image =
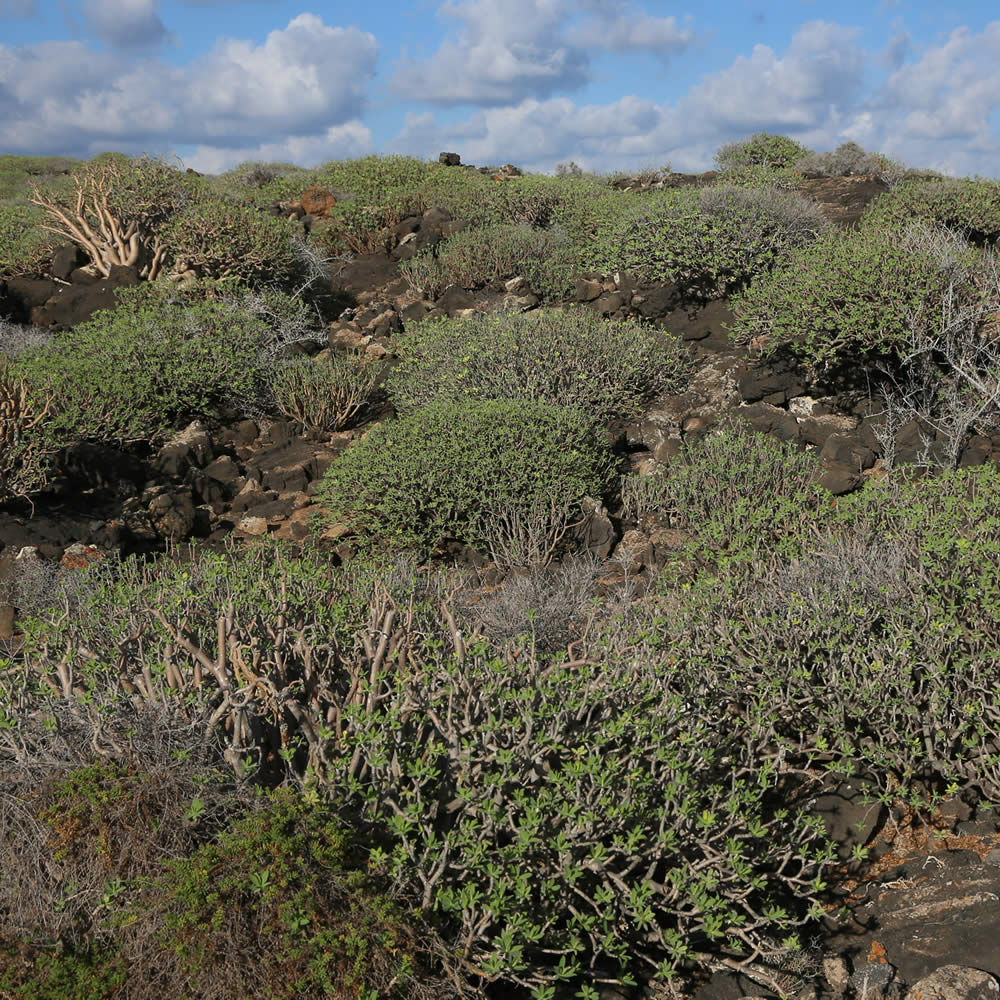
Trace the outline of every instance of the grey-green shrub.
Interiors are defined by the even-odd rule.
[[[98,311],[86,322],[58,335],[57,339],[46,346],[25,350],[11,363],[15,373],[23,374],[39,401],[43,393],[55,393],[54,414],[44,427],[45,435],[65,442],[88,439],[126,442],[163,437],[192,419],[210,416],[239,396],[256,399],[264,394],[271,369],[265,354],[270,342],[270,325],[251,316],[241,315],[214,298],[196,302],[166,283],[154,282],[117,290],[118,308]]]
[[[833,774],[865,774],[886,806],[902,799],[927,813],[946,796],[970,792],[992,804],[1000,804],[1000,712],[991,693],[995,685],[1000,522],[994,514],[1000,487],[997,471],[985,468],[946,474],[915,486],[894,473],[854,494],[836,498],[818,523],[811,545],[792,564],[762,559],[716,566],[683,588],[667,587],[652,624],[661,658],[694,673],[757,732],[770,732],[788,767],[819,767]]]
[[[812,152],[788,136],[760,132],[744,140],[725,144],[718,149],[714,158],[720,171],[756,166],[760,166],[770,169],[776,169],[792,167],[803,157]]]
[[[437,399],[491,399],[536,400],[576,407],[600,421],[637,416],[647,402],[659,394],[683,392],[694,365],[680,340],[636,320],[610,321],[602,319],[590,308],[575,306],[517,314],[474,314],[459,320],[444,318],[418,323],[398,345],[399,360],[387,379],[387,391],[398,412],[407,413]]]
[[[831,227],[814,203],[798,194],[770,188],[744,188],[726,185],[704,189],[690,187],[661,192],[653,199],[644,198],[628,212],[608,234],[604,259],[595,255],[591,264],[602,273],[611,273],[620,268],[651,282],[673,282],[709,297],[725,294],[788,260],[794,252],[812,243]]]
[[[933,248],[906,248],[902,232],[874,227],[845,231],[833,230],[796,252],[786,263],[761,276],[732,300],[736,318],[729,336],[739,345],[755,344],[768,356],[781,345],[788,345],[814,376],[824,373],[849,357],[890,357],[899,351],[913,331],[932,332],[940,317],[943,296],[954,292],[956,305],[978,300],[980,294],[970,278],[955,279],[954,260],[945,267]],[[972,247],[960,262],[972,269],[978,252]]]
[[[178,214],[161,230],[160,239],[167,248],[168,264],[175,265],[182,263],[205,279],[236,279],[251,285],[288,286],[297,275],[297,265],[290,241],[295,230],[288,220],[269,216],[253,207],[224,198],[205,197]]]
[[[428,249],[401,264],[400,270],[416,288],[432,298],[438,297],[446,287],[453,284],[467,289],[479,289],[495,281],[523,275],[537,293],[547,301],[566,298],[574,289],[575,255],[568,236],[555,229],[539,230],[524,224],[503,223],[459,232],[434,249]]]
[[[861,227],[867,229],[902,229],[911,218],[927,219],[968,234],[977,234],[987,242],[995,242],[1000,234],[1000,182],[993,179],[978,178],[974,179],[939,178],[935,180],[923,179],[905,179],[890,192],[882,195],[869,206],[861,220]]]
[[[844,142],[832,152],[815,152],[806,155],[796,161],[795,166],[800,173],[824,176],[847,176],[872,174],[891,185],[896,184],[904,176],[906,169],[903,164],[879,153],[867,153],[861,146],[854,142]]]
[[[570,523],[579,518],[583,498],[602,496],[610,479],[610,455],[597,426],[576,410],[547,403],[504,400],[445,400],[429,404],[395,421],[379,424],[331,463],[313,495],[321,509],[309,524],[319,534],[334,521],[343,521],[373,542],[426,555],[445,539],[453,538],[516,566],[522,560],[548,562]]]
[[[621,488],[627,516],[638,519],[648,515],[664,515],[672,526],[694,530],[701,542],[716,551],[718,562],[741,562],[774,557],[789,558],[800,554],[810,535],[810,528],[829,501],[829,493],[814,482],[821,471],[815,455],[753,429],[746,421],[735,415],[697,441],[685,447],[681,460],[674,460],[664,472],[644,477],[628,477]]]

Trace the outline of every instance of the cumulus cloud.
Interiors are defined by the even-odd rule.
[[[85,17],[92,30],[106,43],[112,46],[124,48],[133,46],[157,44],[166,38],[168,31],[158,15],[158,0],[86,0],[83,8]]]
[[[184,158],[184,164],[202,173],[218,174],[233,168],[242,162],[283,162],[312,167],[328,161],[359,157],[376,152],[371,130],[358,121],[329,128],[323,134],[312,136],[296,136],[252,145],[223,148],[200,147],[194,155]]]
[[[507,0],[503,5],[491,0],[448,0],[439,9],[439,15],[460,23],[457,39],[446,39],[429,61],[415,62],[404,52],[392,83],[393,90],[410,98],[438,105],[476,104],[491,106],[511,105],[527,98],[544,99],[561,90],[577,90],[588,82],[591,50],[646,51],[666,60],[692,43],[695,32],[679,27],[674,17],[657,18],[640,11],[636,12],[617,0]],[[569,22],[581,12],[585,19],[573,25]]]
[[[559,43],[558,30],[565,16],[563,0],[508,0],[502,6],[491,0],[463,0],[443,4],[439,13],[461,22],[463,26],[457,42],[446,40],[427,63],[413,62],[404,52],[392,83],[393,90],[414,99],[443,105],[466,103],[501,105],[515,102],[529,95],[547,96],[560,89],[574,89],[586,82],[588,61],[586,54]]]
[[[135,154],[166,146],[192,145],[199,148],[198,162],[223,163],[222,170],[273,145],[276,158],[290,159],[294,149],[320,156],[328,149],[343,156],[371,148],[371,133],[357,120],[365,107],[367,86],[373,74],[377,50],[374,35],[352,28],[328,27],[315,15],[303,14],[293,19],[285,29],[272,31],[260,46],[236,39],[220,39],[212,50],[188,66],[178,67],[150,58],[123,63],[119,55],[94,52],[81,42],[53,42],[17,47],[0,47],[0,87],[10,92],[15,100],[0,102],[0,139],[6,151],[88,157],[109,147]]]
[[[535,171],[549,171],[558,163],[571,158],[584,168],[603,171],[661,165],[668,158],[676,170],[710,169],[714,153],[724,142],[740,139],[760,130],[793,134],[807,145],[818,143],[829,149],[838,144],[837,133],[859,87],[865,58],[856,41],[858,31],[819,21],[802,25],[782,57],[766,46],[756,46],[750,58],[740,57],[728,67],[706,78],[673,104],[661,104],[631,95],[605,105],[577,105],[569,98],[525,99],[513,106],[483,110],[460,124],[439,125],[431,115],[410,116],[393,146],[397,149],[446,150],[450,141],[468,162],[487,164],[510,161]],[[613,4],[595,0],[591,7],[604,14]]]

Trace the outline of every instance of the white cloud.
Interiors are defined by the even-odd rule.
[[[168,32],[158,14],[158,0],[85,0],[84,13],[89,25],[104,42],[115,47],[125,47],[156,44],[164,40]]]
[[[52,42],[16,47],[0,46],[0,87],[12,93],[14,101],[0,102],[0,147],[10,152],[86,156],[113,147],[133,154],[167,146],[197,145],[200,158],[228,161],[269,145],[281,150],[300,148],[370,148],[370,132],[358,119],[365,106],[366,89],[374,71],[377,49],[374,35],[351,28],[328,27],[315,15],[301,14],[281,30],[272,31],[261,46],[235,39],[221,39],[209,53],[187,67],[176,67],[154,59],[134,60],[123,65],[120,55],[96,52],[79,42]]]
[[[507,0],[501,5],[492,0],[465,0],[443,4],[439,12],[464,24],[457,42],[446,40],[427,63],[412,62],[404,52],[391,85],[398,94],[430,103],[447,104],[469,103],[498,105],[514,103],[530,95],[548,96],[560,89],[574,89],[587,81],[587,55],[559,42],[558,29],[565,16],[563,0]]]
[[[226,171],[245,161],[266,162],[283,162],[312,167],[328,161],[359,157],[375,152],[371,131],[360,122],[354,121],[343,125],[329,128],[324,134],[313,136],[296,136],[250,146],[221,148],[202,147],[192,156],[184,157],[184,165],[203,173],[218,174]]]

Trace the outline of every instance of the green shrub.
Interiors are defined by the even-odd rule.
[[[577,306],[518,314],[474,314],[459,321],[446,318],[419,323],[398,345],[399,361],[386,381],[389,395],[398,412],[404,414],[438,399],[510,399],[537,400],[575,407],[602,422],[639,415],[644,404],[657,395],[684,391],[693,365],[683,343],[647,325],[633,321],[605,321],[589,308]]]
[[[793,948],[796,929],[824,911],[817,904],[823,866],[833,853],[824,836],[821,819],[796,808],[773,808],[763,801],[778,767],[767,751],[767,734],[755,734],[725,714],[725,707],[686,674],[644,656],[641,648],[614,658],[595,645],[570,664],[564,656],[540,658],[524,648],[496,658],[482,641],[457,658],[438,636],[387,662],[376,676],[367,706],[351,713],[335,756],[329,752],[316,777],[333,801],[350,803],[390,841],[370,855],[374,869],[402,882],[425,886],[423,908],[440,914],[451,939],[459,942],[458,958],[485,972],[549,994],[556,984],[635,983],[638,977],[671,978],[677,971],[722,955],[735,960],[770,951],[765,940],[780,932]]]
[[[60,156],[46,157],[22,156],[3,154],[0,158],[0,202],[7,200],[20,200],[26,198],[30,193],[32,182],[54,187],[64,182],[69,174],[80,165],[82,161]]]
[[[813,376],[827,371],[847,358],[893,356],[914,332],[931,332],[939,319],[943,297],[952,289],[959,303],[978,300],[979,294],[970,278],[955,280],[954,261],[942,261],[933,249],[908,248],[901,233],[866,226],[863,230],[830,231],[769,274],[762,275],[731,302],[736,318],[730,336],[739,345],[755,344],[769,354],[785,343],[808,366]],[[966,269],[972,268],[978,254],[971,248],[958,263]]]
[[[402,263],[400,269],[412,285],[433,298],[439,296],[448,285],[454,284],[467,289],[479,289],[495,281],[522,275],[529,281],[533,290],[546,300],[558,300],[567,297],[574,289],[575,255],[567,234],[554,230],[536,230],[524,224],[498,224],[459,232],[433,250],[429,249]]]
[[[795,166],[799,160],[810,153],[808,149],[789,137],[762,132],[756,134],[745,140],[725,144],[718,149],[714,158],[719,170],[724,171],[755,166],[760,166],[770,169],[786,168]]]
[[[398,420],[377,426],[330,465],[314,495],[330,512],[313,518],[313,529],[321,533],[332,520],[345,519],[353,529],[395,547],[429,553],[444,539],[453,538],[491,554],[498,563],[523,564],[528,561],[548,562],[585,496],[600,498],[610,478],[609,455],[596,426],[574,410],[546,403],[503,400],[434,402]]]
[[[23,352],[12,363],[14,373],[25,376],[38,409],[42,392],[55,394],[54,415],[44,426],[45,436],[65,442],[88,439],[126,442],[161,437],[200,416],[209,416],[238,396],[259,397],[264,393],[271,369],[262,358],[270,337],[267,323],[234,311],[215,299],[192,301],[167,283],[155,282],[117,290],[118,308],[98,311],[87,322],[61,334],[51,345]]]
[[[191,768],[180,762],[160,762],[151,773],[103,761],[52,778],[40,789],[23,789],[15,815],[24,827],[26,810],[31,810],[49,837],[47,845],[8,847],[14,855],[4,869],[32,899],[15,903],[19,917],[25,908],[54,926],[67,949],[60,955],[39,955],[30,968],[0,970],[0,982],[16,997],[112,997],[125,988],[130,995],[281,997],[380,995],[394,985],[394,996],[418,996],[445,985],[426,976],[425,961],[443,953],[436,935],[389,897],[384,881],[365,873],[365,845],[347,830],[334,811],[287,788],[243,800],[221,798],[208,784],[191,780]],[[4,939],[18,941],[30,952],[35,941],[48,937],[41,929],[11,928]],[[37,863],[41,851],[56,859],[60,870],[49,875],[50,864]]]
[[[286,286],[296,277],[297,265],[290,241],[295,229],[288,220],[272,217],[250,206],[223,199],[205,198],[179,214],[161,231],[161,240],[167,248],[168,262],[180,270],[194,269],[200,277],[210,279],[238,279],[250,285],[266,284]]]
[[[675,282],[711,298],[730,292],[750,279],[786,261],[794,251],[810,244],[830,227],[814,204],[800,195],[769,189],[745,189],[728,185],[709,189],[686,188],[664,191],[652,200],[645,197],[622,218],[606,243],[612,254],[594,262],[595,269],[608,274],[620,268],[651,282]]]
[[[942,178],[937,180],[917,179],[904,180],[890,192],[879,197],[867,210],[861,220],[862,228],[901,229],[913,218],[928,219],[967,234],[973,234],[993,244],[1000,235],[1000,182],[988,179],[964,179]]]
[[[344,430],[359,423],[370,412],[380,396],[379,387],[382,377],[382,367],[378,362],[359,356],[335,354],[329,351],[320,358],[298,358],[277,368],[272,387],[278,409],[286,416],[312,431],[326,433]]]
[[[890,185],[895,185],[905,174],[905,165],[878,153],[870,154],[855,142],[844,142],[833,152],[810,153],[795,162],[795,168],[799,173],[823,176],[847,176],[873,174]]]
[[[431,171],[439,166],[408,156],[392,154],[384,156],[375,155],[329,162],[315,169],[316,183],[327,189],[340,189],[352,192],[360,204],[375,205],[381,204],[389,193],[416,192]]]
[[[433,936],[420,937],[420,919],[391,900],[383,880],[365,873],[367,850],[328,806],[307,802],[301,794],[287,788],[268,793],[266,805],[184,859],[166,859],[164,872],[138,893],[119,918],[129,924],[128,934],[155,946],[159,959],[143,963],[149,990],[167,978],[179,995],[187,984],[197,984],[197,996],[285,997],[419,995],[431,984],[422,981]],[[139,978],[133,964],[131,979]]]
[[[627,517],[638,519],[651,515],[665,516],[672,526],[693,530],[701,542],[717,553],[716,560],[727,563],[778,557],[793,558],[801,553],[810,535],[810,528],[829,501],[829,494],[814,482],[820,470],[816,456],[751,428],[746,421],[734,415],[700,440],[686,447],[682,461],[675,461],[660,475],[626,478],[621,491]]]
[[[0,278],[43,273],[50,263],[53,252],[60,241],[56,235],[47,232],[40,227],[46,213],[34,205],[18,203],[12,204],[0,204]]]
[[[995,514],[1000,478],[986,467],[921,481],[916,489],[894,473],[847,497],[838,497],[807,551],[791,564],[762,560],[720,567],[682,588],[668,587],[655,617],[661,658],[694,673],[757,732],[770,732],[788,768],[818,767],[831,774],[861,775],[874,786],[873,797],[888,806],[902,799],[927,815],[944,797],[970,794],[993,805],[1000,804],[1000,720],[991,693],[994,686],[1000,523]]]

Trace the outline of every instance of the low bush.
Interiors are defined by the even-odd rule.
[[[40,227],[46,213],[36,206],[22,203],[0,203],[0,278],[26,275],[30,276],[43,273],[50,263],[52,254],[60,241],[55,235],[47,232]],[[7,318],[0,315],[0,320]]]
[[[918,487],[894,473],[847,497],[839,497],[813,543],[792,562],[751,561],[714,567],[683,587],[666,587],[651,630],[659,635],[655,657],[695,674],[758,733],[770,732],[787,768],[817,768],[832,775],[859,775],[873,787],[872,805],[906,802],[926,817],[946,796],[972,796],[983,804],[1000,805],[1000,714],[990,694],[999,620],[988,604],[999,585],[997,556],[1000,522],[993,513],[1000,481],[995,470],[975,469],[919,481]]]
[[[227,199],[205,198],[178,214],[160,233],[161,241],[167,249],[167,263],[179,271],[193,269],[202,279],[236,279],[251,285],[267,285],[288,286],[296,276],[296,262],[291,243],[294,228],[287,220],[270,216],[249,205],[239,204]]]
[[[773,169],[793,167],[811,151],[794,140],[786,136],[761,132],[757,133],[745,140],[725,144],[719,148],[714,157],[718,169],[723,172],[735,169],[757,166]]]
[[[537,230],[523,224],[497,224],[459,232],[435,248],[426,250],[400,265],[400,269],[411,285],[432,298],[438,297],[451,284],[468,289],[480,289],[494,281],[507,279],[520,275],[526,278],[534,291],[547,301],[565,299],[573,291],[575,274],[575,256],[568,236],[556,230]]]
[[[834,152],[809,153],[796,161],[795,168],[799,173],[820,176],[835,176],[873,175],[894,187],[905,175],[906,166],[879,153],[867,153],[861,146],[854,142],[844,142]]]
[[[197,417],[210,415],[240,395],[256,399],[263,394],[272,368],[263,358],[271,337],[267,323],[229,309],[216,299],[195,300],[167,284],[155,282],[117,290],[118,308],[101,311],[45,347],[26,350],[11,362],[14,373],[24,376],[36,410],[40,409],[42,393],[54,395],[53,415],[44,426],[44,438],[62,443],[88,439],[124,442],[160,438]]]
[[[738,345],[758,347],[765,356],[787,344],[815,378],[849,358],[859,361],[893,357],[914,333],[931,332],[939,320],[943,298],[950,294],[957,303],[978,301],[980,294],[971,277],[956,278],[954,253],[943,261],[935,248],[908,245],[902,232],[870,227],[858,230],[831,231],[795,253],[786,263],[761,276],[731,302],[736,317],[730,336]],[[971,247],[958,262],[970,276],[978,253]]]
[[[831,228],[814,204],[803,196],[770,188],[742,188],[729,185],[705,189],[687,188],[665,191],[651,200],[646,198],[627,213],[607,240],[608,254],[602,259],[593,259],[594,269],[607,274],[621,268],[650,282],[673,282],[710,298],[730,293],[752,279],[787,261],[794,252],[809,245]]]
[[[509,399],[538,400],[576,408],[602,422],[637,416],[647,402],[659,394],[683,392],[694,364],[680,341],[637,321],[606,321],[589,308],[579,306],[523,313],[469,315],[460,321],[446,318],[419,323],[399,344],[399,360],[387,380],[387,391],[398,412],[404,415],[436,399]]]
[[[1000,236],[1000,182],[989,179],[969,179],[941,178],[936,180],[920,179],[906,179],[891,191],[875,200],[866,211],[861,220],[861,228],[892,229],[901,230],[913,218],[928,220],[958,231],[979,242],[993,244]]]
[[[811,536],[812,526],[820,519],[831,498],[815,481],[821,470],[815,455],[752,429],[746,421],[734,415],[692,445],[662,473],[651,476],[631,476],[623,481],[622,496],[626,516],[638,520],[651,515],[667,519],[670,526],[693,530],[702,544],[714,553],[713,562],[726,563],[799,557]]]
[[[344,430],[356,425],[370,413],[382,395],[379,389],[383,376],[382,364],[362,356],[335,354],[329,351],[317,359],[299,358],[277,368],[271,388],[278,408],[284,415],[310,431],[328,433]]]
[[[436,401],[398,420],[378,425],[330,465],[315,492],[316,502],[327,509],[310,523],[318,534],[340,519],[357,532],[371,535],[369,540],[427,555],[445,539],[455,539],[491,555],[499,564],[512,565],[549,561],[572,521],[579,518],[582,499],[602,496],[610,477],[610,458],[597,427],[576,411],[549,403],[502,400]]]
[[[441,947],[432,931],[420,940],[420,919],[393,902],[378,879],[365,873],[365,848],[330,809],[285,789],[247,800],[225,799],[186,767],[161,762],[141,772],[103,761],[52,777],[33,802],[5,794],[8,822],[16,817],[23,828],[28,809],[49,843],[27,846],[34,837],[15,837],[3,870],[27,895],[16,899],[19,925],[3,935],[29,954],[50,936],[38,927],[22,926],[26,899],[36,920],[62,928],[63,953],[45,956],[18,970],[12,961],[0,974],[5,995],[21,997],[111,997],[124,988],[131,995],[212,998],[234,995],[268,998],[347,994],[380,995],[392,986],[395,996],[437,997],[445,985],[427,975],[422,959]],[[58,861],[63,879],[38,878],[45,865],[31,865],[27,856],[47,848]]]

